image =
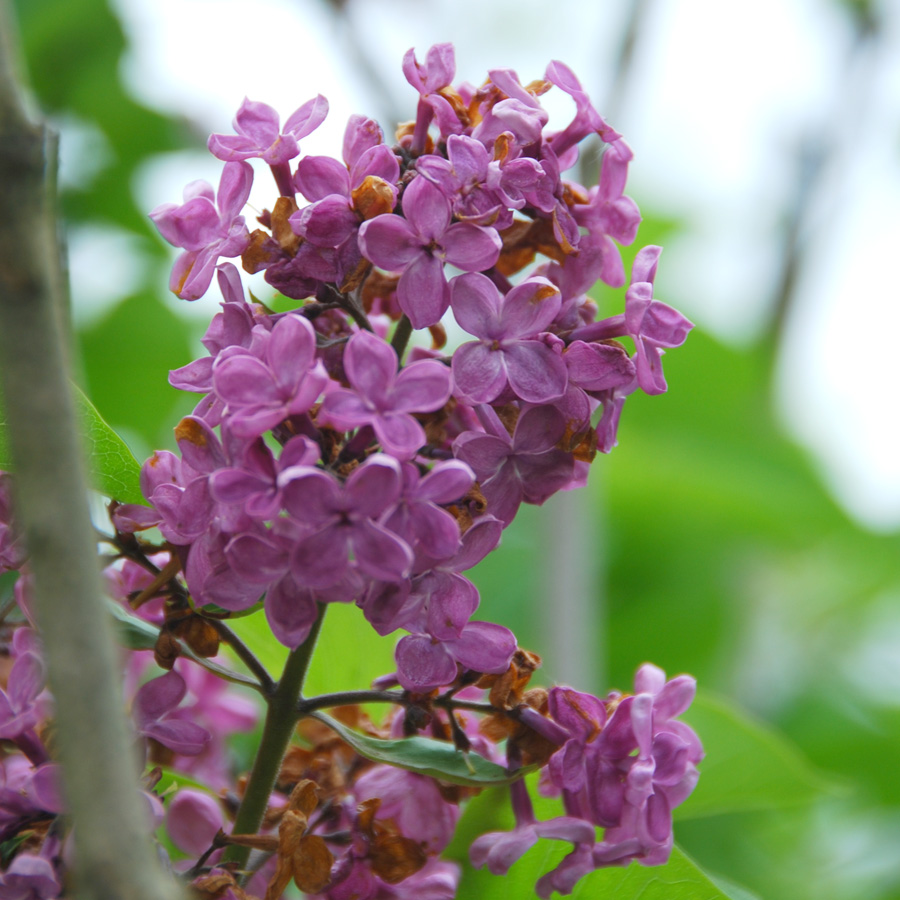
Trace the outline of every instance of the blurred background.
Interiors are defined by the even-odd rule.
[[[337,154],[348,114],[372,114],[386,127],[413,117],[416,97],[399,70],[403,51],[449,40],[456,45],[457,81],[480,82],[490,67],[515,67],[524,82],[541,77],[549,60],[563,59],[635,152],[628,189],[645,217],[632,253],[649,242],[665,246],[655,293],[697,323],[685,346],[666,357],[668,395],[631,397],[625,408],[616,451],[595,462],[588,490],[556,497],[541,510],[528,507],[505,535],[502,549],[476,570],[484,616],[514,628],[522,644],[544,654],[544,680],[592,690],[627,689],[641,661],[696,675],[708,705],[695,722],[707,744],[709,780],[727,756],[740,776],[744,800],[701,817],[686,808],[675,837],[704,868],[771,900],[900,899],[900,424],[894,390],[900,312],[894,270],[900,232],[900,5],[890,0],[601,0],[552,6],[536,0],[95,0],[19,0],[16,4],[30,86],[62,134],[61,171],[75,324],[84,386],[98,408],[143,459],[155,447],[173,447],[172,427],[194,404],[167,387],[164,373],[202,354],[199,338],[217,307],[214,295],[190,305],[166,291],[173,251],[157,237],[145,214],[198,177],[216,183],[221,165],[204,150],[209,132],[225,132],[244,95],[288,113],[320,91],[332,104],[327,123],[303,143],[303,152]],[[702,732],[710,708],[731,710],[754,735],[745,742]],[[571,115],[567,96],[545,96],[553,125]],[[597,150],[588,146],[581,161],[584,184],[596,177]],[[623,294],[598,292],[602,309],[621,310]],[[250,204],[271,205],[266,180]]]

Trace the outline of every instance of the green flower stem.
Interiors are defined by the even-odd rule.
[[[232,834],[256,834],[262,822],[287,748],[297,722],[297,706],[312,654],[325,612],[325,604],[320,604],[318,616],[305,642],[290,654],[281,677],[269,701],[262,737],[244,795],[232,830]],[[251,848],[231,845],[226,848],[223,861],[236,863],[239,868],[245,868]]]

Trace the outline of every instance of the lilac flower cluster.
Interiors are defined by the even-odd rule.
[[[190,185],[184,205],[161,205],[151,216],[165,238],[183,249],[172,280],[179,296],[195,300],[209,287],[218,258],[241,254],[245,270],[260,271],[283,296],[304,302],[293,311],[274,314],[245,300],[237,272],[228,262],[217,266],[224,304],[203,340],[210,354],[172,373],[172,385],[203,395],[194,414],[176,429],[181,457],[160,451],[143,468],[143,489],[154,510],[120,507],[116,521],[122,531],[156,525],[178,552],[194,602],[241,612],[262,600],[272,631],[290,648],[303,643],[323,601],[355,601],[381,634],[405,629],[397,650],[397,679],[406,690],[427,691],[453,682],[462,670],[499,674],[508,667],[516,642],[507,628],[471,620],[480,598],[463,573],[492,549],[522,502],[541,504],[557,491],[580,485],[596,449],[611,450],[624,398],[633,391],[663,392],[662,353],[683,343],[691,323],[652,295],[658,247],[639,251],[623,314],[599,321],[586,291],[598,278],[617,288],[626,280],[617,244],[633,242],[641,216],[624,190],[631,150],[594,109],[574,75],[561,63],[551,63],[542,81],[525,86],[512,70],[492,70],[483,87],[453,86],[453,47],[438,44],[421,64],[408,52],[403,71],[420,96],[416,122],[390,148],[376,122],[355,115],[345,129],[342,160],[300,155],[299,141],[320,123],[328,106],[321,96],[299,108],[280,130],[277,112],[247,99],[235,119],[236,136],[212,135],[208,148],[225,163],[219,190]],[[269,163],[280,195],[251,234],[241,214],[256,157]],[[561,176],[577,161],[579,140],[597,134],[606,142],[599,185],[591,190]],[[538,97],[555,86],[575,99],[576,115],[560,130],[551,130]],[[446,353],[441,321],[448,310],[471,339]],[[404,353],[411,330],[430,329],[433,346]],[[541,254],[546,259],[515,284],[509,279]],[[618,337],[634,342],[631,356]]]
[[[692,323],[653,295],[659,247],[638,250],[620,314],[599,320],[587,291],[599,280],[616,289],[627,285],[619,247],[634,242],[641,214],[624,191],[631,150],[596,111],[571,70],[554,61],[541,80],[524,85],[511,69],[493,69],[480,87],[456,84],[453,48],[447,43],[430,48],[423,64],[409,50],[402,71],[419,96],[415,121],[399,128],[392,145],[371,118],[350,117],[340,158],[301,155],[300,144],[326,118],[328,102],[316,96],[286,119],[262,102],[244,100],[230,135],[212,134],[208,149],[225,164],[217,191],[200,181],[186,187],[182,204],[163,204],[150,215],[163,237],[180,249],[169,285],[184,300],[200,299],[216,278],[224,300],[202,340],[208,354],[170,373],[172,386],[199,395],[195,410],[174,429],[178,452],[158,451],[141,468],[145,505],[111,503],[116,561],[105,571],[111,596],[158,631],[153,657],[166,673],[151,675],[149,653],[133,653],[126,665],[125,694],[147,763],[188,774],[209,790],[183,789],[167,802],[166,827],[174,847],[197,862],[182,865],[199,896],[275,900],[292,878],[305,894],[335,900],[452,900],[459,868],[440,859],[472,790],[364,759],[307,713],[334,705],[355,729],[386,740],[421,733],[507,767],[542,766],[541,790],[561,798],[564,815],[538,823],[523,779],[512,783],[516,828],[479,837],[471,848],[472,862],[503,874],[540,836],[572,842],[573,851],[537,884],[539,896],[570,892],[580,877],[601,866],[664,863],[672,847],[671,810],[691,793],[703,751],[695,734],[676,718],[693,699],[693,679],[642,666],[633,695],[611,694],[604,700],[564,687],[526,690],[539,658],[520,648],[508,627],[476,619],[480,594],[466,573],[496,547],[522,503],[541,504],[557,492],[583,485],[595,454],[613,449],[623,404],[633,391],[665,392],[662,356],[684,342]],[[310,648],[326,605],[353,602],[380,636],[399,632],[394,671],[380,678],[370,698],[397,704],[402,711],[380,727],[353,706],[359,698],[331,696],[304,712],[298,686],[293,700],[304,745],[293,745],[260,794],[269,803],[250,834],[236,833],[242,815],[227,738],[254,725],[255,709],[220,679],[243,680],[270,704],[281,687],[226,624],[228,617],[262,609],[274,638],[298,654]],[[0,690],[0,739],[16,750],[0,764],[0,841],[21,834],[35,818],[55,823],[0,875],[0,895],[59,897],[63,875],[55,768],[39,733],[50,711],[32,631],[23,624],[12,639],[13,665]],[[7,476],[0,472],[0,571],[21,570],[16,596],[28,616],[28,575],[21,540],[12,520]],[[252,232],[243,213],[255,173],[251,159],[268,164],[278,195]],[[598,186],[586,187],[564,176],[577,163],[579,142],[594,135],[603,142]],[[227,853],[237,847],[266,851],[272,857],[247,884],[240,884]],[[277,313],[245,293],[236,259],[249,274],[260,272],[279,295]],[[554,87],[572,98],[575,116],[552,129],[539,98]],[[235,676],[218,652],[224,640],[255,677]],[[467,337],[456,348],[446,346],[449,315]],[[162,810],[151,779],[146,796],[158,819]],[[137,534],[156,528],[164,543],[154,544]]]
[[[686,710],[694,697],[695,679],[684,675],[666,682],[665,673],[647,663],[635,675],[635,695],[610,694],[605,700],[565,687],[553,687],[548,695],[549,719],[528,721],[558,746],[542,773],[541,789],[546,795],[562,797],[565,816],[537,823],[523,782],[513,785],[513,808],[518,822],[513,832],[484,834],[473,843],[470,855],[475,866],[487,865],[494,874],[502,874],[541,837],[570,841],[574,849],[556,868],[541,878],[536,887],[539,897],[548,898],[554,890],[567,895],[581,877],[599,867],[627,864],[634,859],[648,866],[665,863],[672,848],[672,810],[690,795],[698,779],[697,765],[704,755],[699,739],[689,726],[675,718]],[[605,828],[603,841],[596,841],[595,826]],[[513,755],[518,752],[513,741],[509,749]]]

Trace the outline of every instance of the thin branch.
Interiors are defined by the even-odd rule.
[[[319,695],[312,698],[299,700],[296,709],[296,716],[301,719],[306,717],[319,710],[344,706],[369,703],[390,703],[409,707],[413,702],[405,693],[391,691],[365,690],[358,690]]]
[[[144,804],[139,796],[133,741],[121,709],[121,676],[103,595],[67,369],[67,354],[60,325],[64,304],[54,199],[47,188],[51,141],[47,128],[27,118],[12,68],[11,47],[0,47],[0,256],[0,368],[15,476],[16,506],[23,523],[34,578],[36,611],[44,644],[50,685],[56,699],[56,729],[66,805],[78,834],[72,893],[86,900],[173,900],[182,894],[175,882],[163,874],[152,851]],[[0,40],[11,41],[6,5],[0,1]]]
[[[221,640],[229,645],[241,661],[246,665],[248,669],[257,679],[260,687],[266,696],[271,696],[275,688],[275,681],[262,663],[233,630],[226,625],[223,621],[215,619],[208,619],[216,630]]]

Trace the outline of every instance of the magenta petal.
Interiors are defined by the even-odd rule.
[[[453,515],[446,510],[428,503],[414,503],[410,509],[410,520],[413,531],[422,550],[431,558],[437,560],[446,560],[455,555],[460,546],[460,535],[459,524]]]
[[[328,527],[306,538],[297,544],[291,557],[291,573],[300,586],[311,588],[323,588],[336,584],[343,576],[349,564],[349,551],[350,529],[345,527]]]
[[[290,115],[284,124],[284,133],[291,133],[297,141],[309,134],[322,123],[326,117],[329,109],[328,100],[321,94],[306,102]]]
[[[452,359],[452,371],[456,392],[477,403],[489,403],[497,397],[507,384],[507,373],[504,363],[504,353],[495,350],[481,341],[464,343],[455,352]]]
[[[393,409],[399,412],[429,412],[442,408],[451,395],[451,376],[450,369],[441,363],[429,360],[420,360],[409,365],[402,370],[395,380],[389,395]]]
[[[371,420],[377,438],[383,449],[388,453],[400,460],[411,459],[421,447],[425,444],[426,436],[423,428],[413,417],[405,413],[392,413],[388,412]]]
[[[223,168],[217,196],[217,205],[221,213],[225,226],[240,213],[247,201],[252,186],[253,176],[252,166],[246,162],[227,162]]]
[[[32,703],[42,691],[46,678],[46,674],[44,664],[36,654],[28,652],[21,655],[16,661],[9,675],[7,686],[8,695],[14,709],[21,710],[26,706]]]
[[[148,726],[143,732],[147,736],[153,738],[177,754],[191,756],[200,755],[211,740],[211,734],[205,729],[195,723],[176,719],[168,719]]]
[[[532,825],[517,828],[510,832],[496,832],[483,835],[473,842],[470,849],[470,861],[475,868],[480,868],[486,864],[490,872],[495,875],[505,875],[513,864],[538,842],[538,837]]]
[[[249,355],[235,355],[220,361],[213,369],[213,379],[216,392],[225,403],[239,407],[257,405],[275,396],[275,383],[269,369],[258,359]]]
[[[468,465],[458,460],[449,460],[437,464],[431,471],[420,480],[416,493],[417,498],[439,504],[451,503],[463,497],[471,487],[475,479],[474,473]]]
[[[225,468],[212,473],[209,482],[210,493],[215,501],[219,503],[229,504],[241,502],[252,494],[265,490],[270,485],[269,481],[259,475],[238,468]]]
[[[460,551],[453,560],[454,569],[459,572],[465,571],[480,562],[486,555],[497,547],[501,539],[504,524],[490,515],[480,517],[468,530],[462,538],[462,546]]]
[[[358,569],[364,574],[381,581],[400,581],[408,576],[413,560],[412,552],[407,544],[387,529],[369,520],[364,520],[353,529],[351,541],[354,555]]]
[[[187,689],[184,679],[175,671],[171,671],[142,685],[136,693],[133,704],[133,712],[139,728],[156,721],[179,704],[184,697]]]
[[[604,391],[627,384],[635,377],[635,366],[623,348],[609,344],[575,341],[565,350],[564,359],[567,366],[570,382],[583,390],[594,391]]]
[[[566,424],[564,417],[556,407],[552,406],[532,407],[521,414],[517,423],[513,442],[516,453],[540,454],[550,450],[564,436]]]
[[[402,206],[404,214],[421,239],[421,244],[425,245],[440,240],[450,223],[451,215],[450,201],[444,196],[443,192],[427,179],[416,177],[405,190],[402,200]]]
[[[436,643],[425,634],[410,634],[401,639],[395,650],[395,658],[398,678],[402,686],[408,690],[427,691],[455,681],[457,672],[457,666],[441,643]]]
[[[293,650],[300,646],[307,637],[318,614],[318,605],[310,591],[299,587],[291,576],[286,576],[268,591],[264,604],[266,618],[274,635],[279,642]]]
[[[531,403],[543,403],[562,396],[566,389],[568,377],[565,362],[551,348],[539,341],[518,341],[504,349],[503,355],[510,386],[519,398]]]
[[[267,584],[280,577],[287,570],[288,562],[285,550],[269,540],[253,534],[242,534],[230,541],[226,548],[226,556],[233,571],[242,579],[252,584]]]
[[[439,259],[423,252],[414,257],[401,276],[397,288],[397,297],[399,305],[409,318],[415,329],[425,328],[438,323],[448,308],[450,299],[450,293],[444,274],[443,265]]]
[[[440,239],[446,261],[467,272],[483,271],[490,268],[496,264],[502,247],[502,241],[495,228],[479,226],[465,222],[459,222],[450,226]]]
[[[477,621],[468,623],[459,639],[448,642],[452,653],[462,665],[477,672],[490,673],[498,673],[505,672],[517,647],[516,638],[510,630],[494,623]]]
[[[632,283],[645,282],[653,282],[655,279],[659,258],[663,249],[660,246],[650,245],[643,248],[636,254],[632,268]]]
[[[490,340],[502,337],[503,333],[500,324],[501,297],[495,285],[485,276],[480,273],[467,273],[454,278],[451,283],[451,303],[454,316],[460,326],[468,333],[478,337]]]
[[[337,514],[344,504],[340,487],[335,479],[323,471],[309,466],[296,466],[285,469],[278,478],[278,486],[282,488],[285,508],[302,524],[319,525],[324,524]]]
[[[280,319],[273,328],[266,349],[266,359],[279,384],[292,392],[309,371],[315,359],[316,339],[314,329],[307,318],[297,315],[289,314]]]
[[[180,789],[169,801],[166,816],[166,829],[174,844],[181,850],[193,857],[197,857],[209,848],[216,834],[225,824],[224,816],[219,802],[209,794],[190,788]]]
[[[340,194],[346,197],[350,194],[349,176],[346,167],[337,160],[330,157],[318,156],[306,156],[300,160],[295,177],[295,186],[310,201],[318,201],[331,194]]]
[[[468,432],[460,436],[454,444],[454,453],[473,469],[478,479],[482,481],[494,475],[507,459],[511,452],[510,444],[500,438],[491,435]]]
[[[358,233],[359,247],[364,256],[376,265],[388,271],[401,271],[418,255],[422,252],[422,241],[409,222],[394,214],[388,213],[377,216],[363,223]]]
[[[353,429],[370,422],[376,413],[353,391],[342,389],[338,389],[327,394],[322,402],[319,415],[321,421],[331,422],[336,428],[344,430]]]
[[[236,115],[233,123],[235,131],[255,141],[260,148],[268,147],[278,138],[280,131],[280,117],[274,108],[260,101],[252,101],[245,97]]]
[[[478,607],[480,600],[478,591],[470,581],[462,576],[454,573],[436,573],[434,577],[427,580],[427,587],[429,591],[427,625],[430,633],[440,640],[450,640],[460,637],[471,616]]]
[[[204,357],[194,361],[183,367],[170,371],[168,381],[171,386],[180,390],[195,392],[208,392],[212,390],[212,366],[214,361],[212,357]]]
[[[692,676],[683,675],[672,679],[660,690],[655,699],[654,707],[656,716],[661,720],[667,720],[686,711],[693,701],[696,691],[696,681]]]
[[[369,331],[359,331],[350,338],[344,350],[343,365],[349,381],[354,388],[365,396],[370,396],[374,399],[383,397],[387,386],[391,384],[397,375],[398,356],[389,344]]]
[[[547,330],[558,314],[561,304],[561,296],[559,290],[546,279],[534,277],[513,288],[506,296],[503,302],[501,318],[505,336],[510,337],[528,338]]]
[[[402,487],[402,478],[400,466],[396,460],[384,454],[375,454],[351,474],[345,485],[346,494],[354,508],[364,515],[378,517],[390,506],[396,503],[399,498]]]

